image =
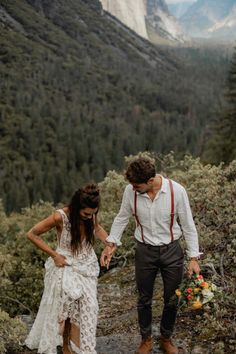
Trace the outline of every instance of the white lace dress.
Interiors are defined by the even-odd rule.
[[[73,345],[73,350],[79,354],[96,354],[96,332],[98,308],[97,297],[97,279],[99,272],[99,267],[96,255],[93,249],[84,247],[80,253],[74,258],[71,253],[70,246],[71,239],[70,226],[68,218],[64,211],[61,209],[57,211],[62,215],[63,223],[63,228],[60,239],[60,242],[57,248],[57,252],[66,256],[67,263],[71,265],[62,268],[56,267],[52,258],[48,258],[45,264],[46,271],[44,281],[44,290],[39,309],[34,323],[25,343],[30,349],[38,349],[38,353],[53,354],[57,354],[57,346],[62,345],[62,336],[59,334],[60,330],[59,322],[70,318],[70,321],[79,327],[80,331],[80,347]]]

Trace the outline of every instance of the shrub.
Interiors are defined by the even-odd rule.
[[[10,316],[5,312],[1,310],[0,311],[0,354],[18,352],[19,352],[20,348],[20,346],[24,340],[26,335],[26,327],[20,319],[16,317],[17,318],[10,318]]]

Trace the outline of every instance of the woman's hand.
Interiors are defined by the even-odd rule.
[[[51,215],[38,223],[27,232],[27,238],[36,246],[51,257],[53,258],[57,256],[58,255],[40,236],[55,227],[57,230],[58,234],[60,234],[62,230],[63,226],[63,222],[61,214],[57,211]],[[64,262],[59,260],[59,264],[64,264]],[[60,266],[62,265],[57,265]]]
[[[117,247],[114,245],[115,246],[111,246],[107,245],[104,249],[101,255],[100,261],[101,265],[102,266],[107,268],[108,270],[110,262],[115,251]]]
[[[65,256],[60,254],[56,254],[53,258],[54,262],[57,267],[61,267],[68,266],[68,263],[66,262],[66,258]]]

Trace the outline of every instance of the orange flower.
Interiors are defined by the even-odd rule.
[[[202,303],[198,300],[197,300],[193,302],[192,307],[192,308],[196,309],[200,309],[202,307]]]
[[[210,285],[206,282],[203,282],[199,285],[204,288],[208,288],[209,286]]]
[[[202,290],[199,288],[195,288],[194,291],[195,295],[196,294],[200,291]]]
[[[175,292],[176,295],[179,296],[182,294],[180,290],[178,289],[176,289]]]

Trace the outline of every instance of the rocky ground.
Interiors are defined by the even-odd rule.
[[[134,266],[128,266],[128,267],[112,270],[100,278],[98,289],[98,295],[100,307],[100,313],[98,325],[98,333],[97,346],[98,354],[127,354],[134,353],[139,343],[140,339],[137,323],[137,316],[136,305],[137,295],[134,276]],[[215,343],[211,343],[209,337],[199,341],[195,331],[194,325],[195,321],[200,321],[202,313],[199,311],[193,311],[184,313],[179,314],[176,327],[175,340],[178,346],[180,354],[198,354],[225,353],[215,348]],[[153,303],[153,333],[155,342],[153,354],[162,353],[158,345],[159,331],[159,324],[163,305],[162,298],[162,284],[159,276],[156,280]],[[222,342],[217,346],[222,348]]]
[[[114,268],[108,272],[99,279],[98,292],[98,298],[100,307],[100,311],[97,334],[97,354],[129,354],[134,353],[139,343],[140,339],[137,323],[136,301],[137,297],[134,276],[134,266],[128,266],[123,268]],[[199,323],[203,314],[199,310],[188,312],[180,313],[177,320],[175,337],[174,337],[179,349],[180,354],[222,354],[227,352],[224,349],[224,341],[220,339],[218,341],[212,340],[210,334],[204,335],[199,332]],[[153,309],[153,332],[155,343],[152,354],[162,353],[158,345],[159,329],[159,324],[162,306],[162,287],[160,278],[157,278],[154,294]],[[32,354],[37,352],[28,351],[23,349],[19,354]],[[59,348],[58,354],[61,352]]]

